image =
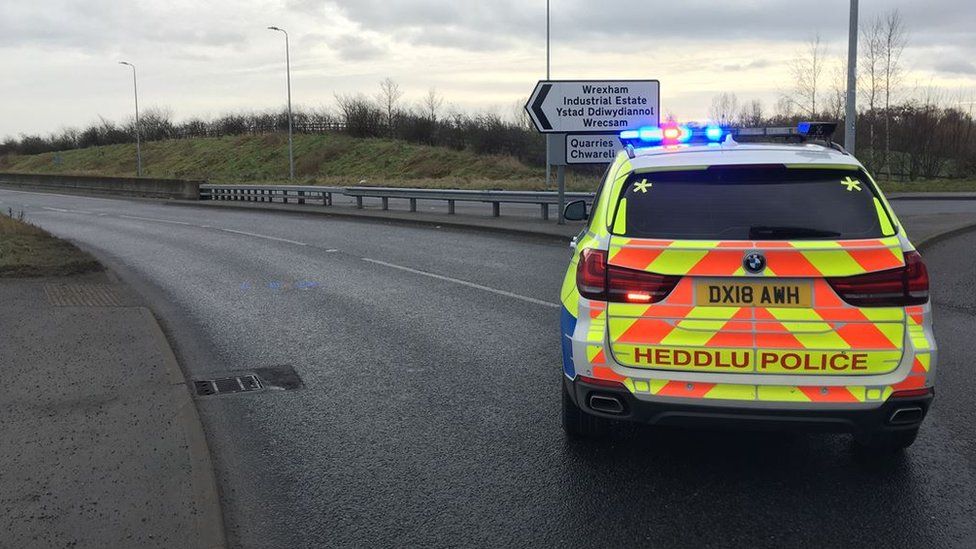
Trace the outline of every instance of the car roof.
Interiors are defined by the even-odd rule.
[[[737,143],[733,141],[727,141],[720,144],[692,145],[640,148],[634,150],[634,158],[629,160],[634,170],[661,168],[696,167],[704,166],[758,164],[813,165],[863,167],[853,156],[837,149],[813,143],[793,144],[759,143]]]

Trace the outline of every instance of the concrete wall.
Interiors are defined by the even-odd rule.
[[[199,200],[199,187],[204,181],[126,177],[33,174],[11,173],[0,173],[0,185],[25,190],[40,190],[87,194],[101,194],[123,196]]]

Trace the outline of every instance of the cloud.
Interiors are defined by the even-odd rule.
[[[971,62],[963,60],[952,60],[935,63],[937,64],[933,67],[936,71],[948,73],[976,75],[976,65]]]
[[[101,0],[76,1],[66,0],[47,0],[42,4],[15,1],[0,3],[0,47],[17,47],[34,46],[65,49],[87,53],[97,53],[122,47],[141,44],[170,45],[177,47],[214,47],[239,46],[246,40],[245,35],[237,24],[239,16],[229,6],[201,3],[194,6],[192,18],[186,10],[179,10],[161,2],[149,2]]]
[[[338,53],[341,59],[347,61],[364,61],[378,58],[387,54],[387,49],[383,46],[379,44],[377,40],[358,35],[344,35],[336,39],[330,44]]]
[[[774,65],[774,62],[768,59],[756,59],[746,63],[723,64],[717,67],[718,70],[725,72],[738,72],[750,70],[755,70],[767,68]]]

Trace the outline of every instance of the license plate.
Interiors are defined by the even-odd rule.
[[[812,304],[812,291],[809,282],[749,281],[709,280],[702,280],[696,282],[696,305],[701,306],[732,306],[809,308]]]

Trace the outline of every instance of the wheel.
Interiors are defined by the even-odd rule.
[[[869,451],[891,453],[907,448],[913,444],[918,434],[918,427],[915,428],[895,431],[881,431],[861,434],[855,437],[856,444],[861,448]]]
[[[585,412],[573,402],[569,395],[567,386],[563,382],[562,395],[562,422],[563,430],[569,438],[600,438],[606,436],[609,430],[611,422],[607,419],[595,416]]]

